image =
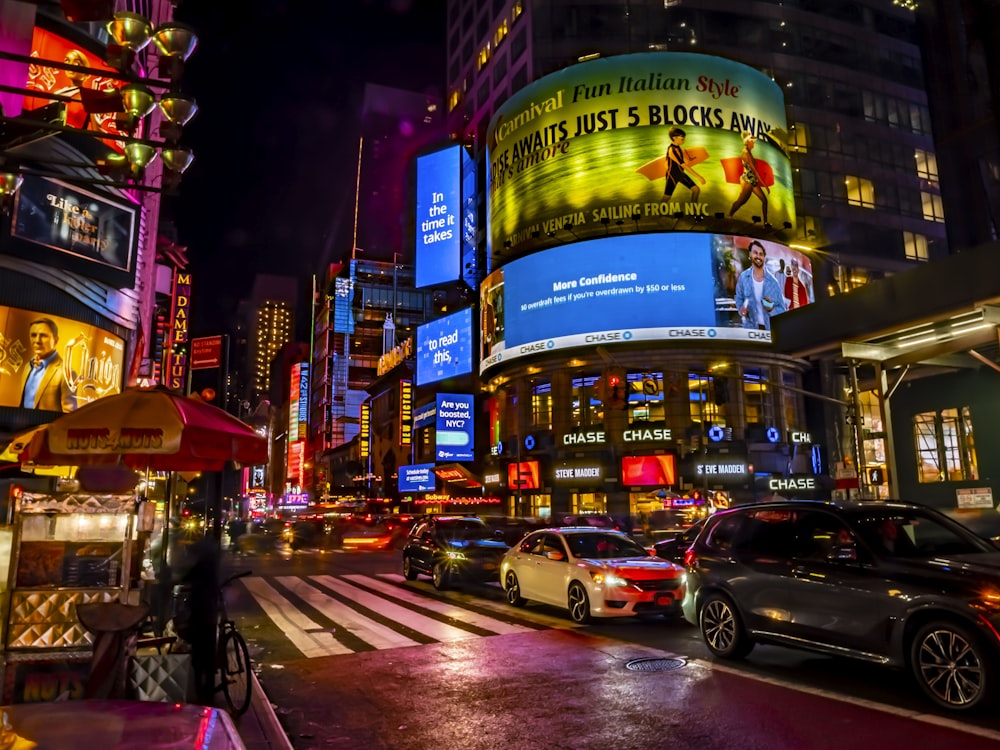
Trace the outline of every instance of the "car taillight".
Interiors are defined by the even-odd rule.
[[[698,563],[698,559],[696,554],[693,548],[689,548],[684,554],[684,558],[683,558],[685,566],[691,568],[697,567]]]

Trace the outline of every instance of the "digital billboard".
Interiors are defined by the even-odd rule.
[[[116,335],[90,325],[58,316],[44,314],[29,310],[0,306],[0,406],[68,412],[104,396],[120,393],[123,382],[124,340]]]
[[[461,182],[462,147],[457,145],[416,158],[416,181],[415,284],[418,288],[459,280],[461,273],[463,208],[461,200]]]
[[[434,464],[401,465],[398,469],[398,489],[400,493],[413,492],[433,492],[436,488],[436,475],[434,471]]]
[[[471,308],[466,308],[443,318],[418,326],[416,333],[416,384],[420,386],[472,372],[473,360],[472,315]]]
[[[435,461],[474,461],[474,396],[466,394],[446,394],[438,393],[436,397],[436,450]]]
[[[480,289],[481,327],[480,373],[500,363],[535,354],[576,347],[589,347],[640,342],[729,340],[768,344],[771,340],[770,318],[787,310],[814,301],[812,265],[808,257],[784,245],[741,236],[694,233],[665,233],[615,236],[553,248],[518,259],[487,276]]]
[[[62,113],[59,118],[68,127],[117,135],[128,135],[118,124],[115,112],[94,112],[100,107],[90,106],[90,112],[84,109],[83,98],[89,96],[100,98],[105,90],[121,88],[127,83],[114,68],[110,67],[98,53],[92,52],[68,39],[35,26],[30,54],[40,62],[29,66],[26,88],[44,94],[53,94],[70,99],[65,101],[44,96],[24,96],[23,111],[29,112],[47,109]],[[40,64],[43,60],[51,60],[92,69],[93,72],[63,70]],[[122,141],[107,139],[104,144],[122,153],[124,146]],[[134,135],[142,137],[141,128]]]
[[[622,484],[626,486],[669,486],[677,483],[676,461],[675,456],[671,454],[659,454],[661,455],[638,456],[622,456]]]
[[[695,53],[657,52],[610,56],[570,66],[520,89],[499,108],[490,124],[487,139],[487,240],[490,253],[520,254],[569,241],[594,237],[624,224],[633,232],[673,230],[678,217],[722,215],[737,230],[739,223],[781,226],[795,221],[792,173],[786,147],[788,137],[783,95],[777,84],[758,70],[729,60]],[[755,139],[748,149],[745,135]]]
[[[91,192],[50,178],[27,174],[16,196],[10,222],[10,234],[15,241],[9,244],[11,253],[35,261],[47,258],[53,263],[121,288],[132,284],[134,280],[138,227],[138,208],[124,201],[117,202]]]

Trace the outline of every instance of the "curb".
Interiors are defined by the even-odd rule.
[[[257,718],[265,739],[272,750],[295,750],[280,723],[275,711],[260,683],[255,671],[251,668],[250,673],[252,680],[251,704],[250,709]]]

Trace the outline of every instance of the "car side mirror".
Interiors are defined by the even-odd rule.
[[[495,530],[494,531],[494,537],[499,540],[503,541],[505,537],[504,538],[504,533],[502,529],[497,529]]]
[[[546,557],[551,560],[560,561],[564,559],[565,555],[560,551],[552,550],[546,553]]]

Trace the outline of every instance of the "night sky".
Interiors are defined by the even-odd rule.
[[[228,331],[237,300],[248,296],[254,273],[276,273],[306,279],[350,253],[355,179],[358,105],[365,82],[443,95],[445,75],[445,0],[359,0],[309,3],[242,0],[238,3],[213,0],[182,0],[174,18],[195,27],[200,43],[187,65],[180,87],[198,100],[199,112],[186,128],[182,142],[194,149],[195,161],[185,174],[177,197],[165,201],[162,217],[176,223],[180,244],[187,246],[192,274],[192,331],[195,336]]]

